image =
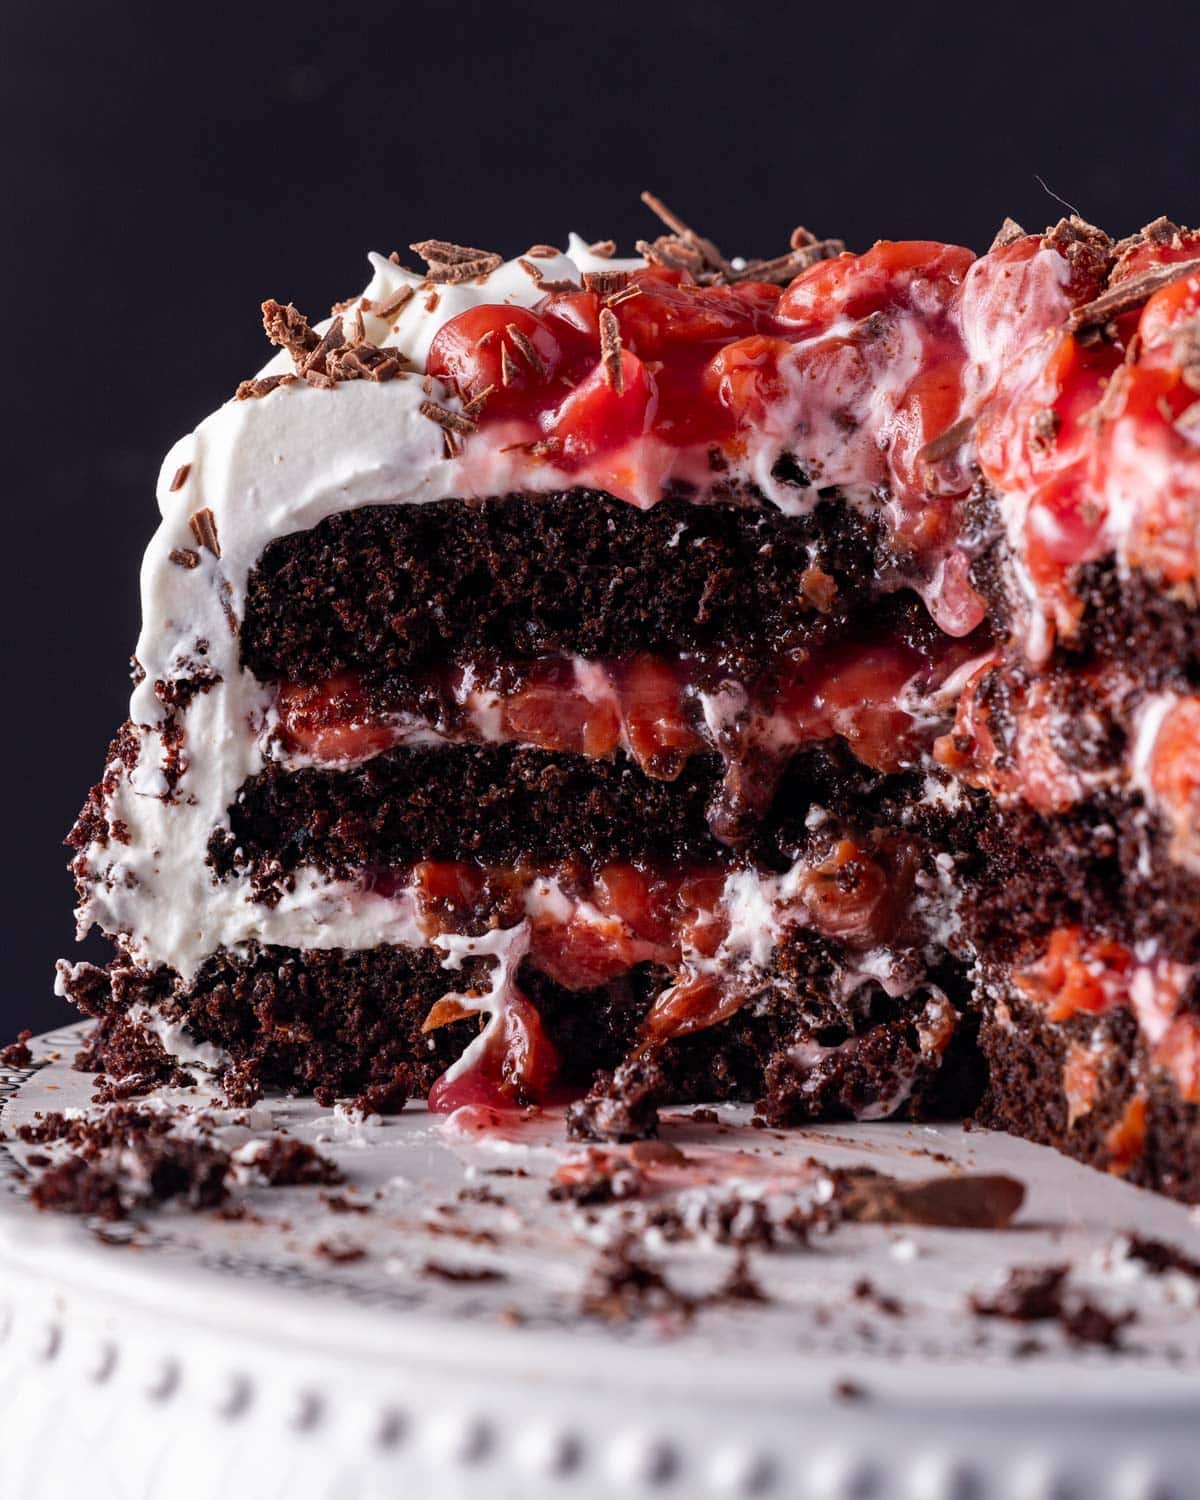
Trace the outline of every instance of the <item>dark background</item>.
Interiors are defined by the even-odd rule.
[[[65,1013],[49,992],[54,957],[72,951],[71,890],[60,843],[124,713],[128,656],[136,634],[138,557],[157,519],[152,490],[161,454],[267,356],[256,309],[267,295],[319,312],[366,282],[365,254],[431,235],[515,253],[568,231],[630,242],[654,228],[637,194],[648,185],[730,253],[776,254],[797,220],[863,249],[876,237],[937,237],[985,247],[1005,213],[1038,227],[1063,211],[1036,178],[1111,232],[1126,233],[1162,211],[1187,223],[1200,219],[1196,8],[1054,4],[740,4],[727,0],[607,0],[602,4],[450,4],[86,3],[4,0],[0,10],[0,147],[7,344],[3,373],[4,736],[5,840],[0,1041],[22,1024],[41,1027]]]

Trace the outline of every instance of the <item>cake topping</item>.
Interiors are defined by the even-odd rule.
[[[269,376],[244,380],[238,385],[234,398],[239,401],[261,398],[277,388],[296,383],[297,377],[291,374],[277,374]]]
[[[428,263],[427,280],[450,285],[488,275],[502,264],[503,256],[490,252],[456,245],[446,241],[432,239],[411,244],[410,248]]]
[[[601,360],[607,382],[619,397],[623,395],[625,387],[620,326],[612,309],[606,306],[599,312],[599,324]]]
[[[397,288],[395,292],[370,309],[375,316],[387,322],[391,322],[407,305],[412,299],[415,293],[415,287],[405,284]]]
[[[1099,297],[1072,312],[1066,325],[1074,333],[1105,325],[1111,320],[1142,305],[1157,292],[1177,281],[1200,272],[1200,257],[1153,266],[1114,281]]]
[[[215,518],[211,508],[205,507],[193,513],[189,519],[189,526],[198,544],[206,549],[219,560],[221,553]]]
[[[321,343],[320,336],[310,326],[307,318],[291,304],[284,306],[273,299],[269,299],[262,304],[263,326],[269,340],[287,351],[292,357],[298,372],[303,373],[305,357]]]

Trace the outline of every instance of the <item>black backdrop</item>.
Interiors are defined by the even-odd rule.
[[[1200,221],[1195,65],[1200,15],[1194,6],[1016,3],[773,4],[768,0],[604,0],[604,4],[344,3],[5,0],[0,9],[0,230],[7,341],[3,398],[4,735],[3,969],[0,973],[0,1030],[45,1023],[63,1013],[49,993],[53,958],[72,949],[71,893],[60,842],[123,712],[127,659],[136,633],[138,557],[155,521],[152,487],[161,453],[265,357],[256,308],[267,294],[320,310],[364,281],[364,253],[432,235],[515,252],[568,231],[629,242],[652,227],[636,196],[648,185],[731,252],[773,253],[796,220],[862,248],[876,237],[938,237],[984,245],[1005,213],[1039,226],[1061,212],[1049,189],[1110,230],[1125,233],[1160,212]]]

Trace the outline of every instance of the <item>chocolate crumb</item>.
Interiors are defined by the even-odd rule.
[[[802,271],[821,260],[835,258],[845,252],[844,242],[839,239],[826,239],[812,242],[781,256],[766,260],[751,260],[740,270],[729,273],[727,280],[732,283],[751,280],[780,285],[786,284]]]
[[[897,1318],[904,1316],[904,1306],[895,1296],[881,1292],[868,1278],[861,1278],[853,1287],[852,1294],[856,1301],[868,1303],[887,1316]]]
[[[334,1264],[342,1265],[360,1262],[366,1258],[367,1252],[363,1246],[345,1239],[336,1238],[318,1242],[314,1247],[314,1254]]]
[[[344,1194],[322,1193],[320,1197],[322,1202],[333,1214],[368,1214],[374,1211],[370,1203],[353,1200]]]
[[[305,378],[310,380],[313,372],[328,376],[328,362],[331,356],[346,344],[343,318],[339,315],[334,318],[316,346],[310,350],[301,363],[300,369]]]
[[[366,1115],[394,1115],[403,1112],[415,1089],[412,1068],[407,1064],[399,1064],[389,1077],[370,1085],[351,1101],[351,1107]]]
[[[262,304],[263,325],[269,341],[289,352],[298,371],[302,371],[304,358],[320,344],[320,337],[311,327],[306,317],[291,304],[283,305],[271,298]]]
[[[342,1181],[341,1171],[334,1162],[306,1143],[291,1137],[273,1135],[253,1156],[247,1164],[271,1186],[336,1185]]]
[[[729,1274],[709,1300],[716,1302],[766,1303],[771,1300],[752,1272],[748,1256],[744,1251],[740,1251]]]
[[[592,1269],[580,1308],[585,1315],[619,1321],[656,1314],[671,1314],[686,1319],[692,1316],[696,1305],[694,1300],[672,1286],[661,1272],[647,1261],[631,1235],[601,1253]]]
[[[68,1138],[73,1128],[80,1128],[83,1122],[79,1119],[69,1119],[60,1111],[51,1111],[44,1114],[40,1111],[35,1114],[34,1120],[19,1125],[16,1132],[18,1139],[27,1143],[45,1144]]]
[[[603,1071],[598,1073],[587,1096],[568,1107],[566,1117],[568,1137],[572,1139],[625,1142],[639,1140],[656,1135],[658,1128],[657,1102],[661,1096],[664,1080],[658,1064],[650,1057],[634,1057],[622,1063],[611,1073]]]
[[[651,192],[644,190],[641,194],[641,201],[664,222],[681,244],[694,252],[699,258],[703,267],[726,276],[732,271],[730,264],[718,247],[711,241],[701,236]]]
[[[567,1161],[559,1169],[546,1195],[553,1201],[567,1201],[582,1206],[592,1206],[635,1198],[643,1192],[643,1177],[632,1164],[611,1153],[589,1151],[583,1161]]]
[[[586,290],[593,292],[601,297],[606,297],[627,287],[630,283],[630,273],[624,270],[615,269],[583,273],[583,283]]]
[[[867,1399],[868,1391],[859,1383],[847,1378],[842,1378],[835,1381],[832,1389],[835,1399],[848,1402],[857,1402]]]
[[[263,1097],[263,1088],[258,1069],[252,1061],[245,1061],[240,1063],[233,1063],[226,1069],[221,1079],[222,1088],[230,1105],[235,1108],[249,1108]]]
[[[170,492],[174,493],[181,489],[186,482],[191,470],[191,463],[185,463],[177,469],[169,487]]]
[[[1142,1264],[1151,1275],[1160,1276],[1168,1272],[1177,1272],[1200,1283],[1200,1259],[1193,1258],[1178,1248],[1164,1241],[1144,1236],[1135,1232],[1127,1236],[1123,1246],[1125,1256],[1129,1259]]]
[[[1050,1265],[1039,1267],[1016,1267],[999,1291],[989,1296],[973,1294],[968,1305],[978,1316],[1022,1322],[1057,1321],[1072,1342],[1117,1347],[1123,1328],[1135,1318],[1132,1312],[1111,1315],[1084,1297],[1072,1294],[1068,1288],[1069,1265]]]
[[[486,1183],[460,1189],[457,1195],[459,1202],[473,1202],[489,1206],[504,1207],[508,1201],[504,1196],[497,1193]]]
[[[934,463],[951,456],[958,451],[973,429],[975,422],[974,416],[967,416],[954,424],[922,447],[917,454],[917,462]]]
[[[171,550],[169,554],[169,560],[176,565],[189,570],[196,568],[200,561],[200,554],[192,548],[177,548]]]
[[[33,1056],[27,1044],[32,1035],[31,1029],[25,1029],[19,1032],[16,1040],[0,1049],[0,1065],[11,1068],[27,1068],[33,1065]]]
[[[496,386],[492,384],[486,387],[464,404],[462,410],[465,416],[474,419],[485,406],[487,401],[495,392]],[[502,345],[502,359],[504,350]]]
[[[453,1266],[431,1260],[425,1262],[421,1268],[421,1275],[455,1283],[492,1283],[507,1280],[506,1274],[496,1268],[484,1267]]]

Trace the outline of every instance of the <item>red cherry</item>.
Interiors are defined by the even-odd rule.
[[[575,686],[569,663],[546,663],[531,672],[528,681],[504,700],[502,710],[504,732],[509,738],[550,750],[602,758],[612,754],[619,743],[620,723],[615,695],[588,697]]]
[[[396,733],[388,723],[373,719],[363,687],[355,674],[342,673],[312,685],[283,684],[279,689],[277,704],[282,737],[289,750],[308,754],[319,760],[332,762],[368,759],[396,742]]]
[[[703,383],[706,390],[734,419],[736,425],[741,426],[762,421],[769,406],[783,399],[786,393],[786,383],[781,373],[781,362],[792,355],[791,345],[782,339],[756,334],[729,343],[712,357],[704,372]]]
[[[488,392],[485,410],[489,416],[522,412],[551,381],[561,361],[561,346],[547,325],[533,312],[525,308],[496,304],[480,304],[452,317],[436,332],[427,360],[427,372],[457,389],[466,403]]]
[[[539,312],[566,348],[573,351],[576,345],[586,349],[594,359],[600,341],[599,316],[602,304],[599,296],[595,292],[583,291],[554,294],[539,305]]]
[[[564,923],[554,920],[535,922],[529,960],[532,965],[565,988],[578,991],[609,982],[653,955],[616,916],[600,920],[574,915]]]
[[[975,257],[972,252],[962,247],[923,241],[881,241],[864,254],[817,262],[799,275],[784,292],[775,312],[780,322],[803,326],[806,332],[818,332],[842,317],[856,322],[886,308],[906,303],[927,314],[945,303],[961,283]]]
[[[551,431],[563,441],[562,459],[568,464],[583,464],[593,457],[616,449],[646,432],[652,423],[656,402],[655,384],[641,361],[628,350],[622,350],[622,390],[611,383],[603,364],[597,364],[591,372],[562,403],[555,414]]]
[[[600,910],[617,917],[642,939],[671,951],[678,944],[675,929],[677,917],[675,905],[678,894],[678,881],[640,869],[626,862],[614,862],[602,867],[596,878],[594,901]]]
[[[689,724],[683,713],[683,684],[677,671],[669,661],[639,652],[624,662],[621,683],[621,703],[630,748],[643,772],[654,779],[671,780],[678,776],[689,756],[705,748],[705,741]]]
[[[638,272],[631,283],[641,287],[637,294],[618,301],[614,307],[626,345],[645,360],[662,359],[700,344],[726,341],[756,332],[773,311],[780,294],[777,287],[758,283],[710,287],[677,285],[645,279]]]
[[[506,997],[501,1015],[489,1031],[487,1043],[470,1065],[453,1077],[442,1075],[429,1091],[427,1107],[431,1113],[449,1113],[465,1105],[486,1106],[497,1109],[514,1109],[550,1099],[559,1073],[559,1058],[545,1031],[538,1012],[525,997],[514,991]]]

